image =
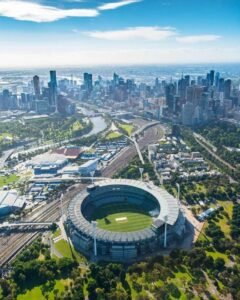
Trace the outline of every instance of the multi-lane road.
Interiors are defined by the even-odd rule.
[[[11,261],[11,260],[23,247],[31,242],[39,233],[34,233],[13,233],[9,236],[3,235],[0,238],[0,267],[2,267]],[[103,177],[111,177],[117,172],[121,169],[127,166],[130,161],[137,155],[137,151],[135,145],[131,145],[122,151],[103,171]],[[55,201],[45,205],[36,212],[26,219],[29,221],[42,222],[54,222],[58,220],[61,214],[60,203],[59,199]],[[141,151],[147,148],[148,145],[155,142],[161,138],[163,134],[164,128],[160,124],[156,124],[155,126],[148,128],[144,132],[144,136],[139,139],[138,144]],[[87,185],[79,184],[73,189],[65,193],[63,200],[64,211],[66,210],[70,200]]]

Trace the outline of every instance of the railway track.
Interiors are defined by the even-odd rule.
[[[2,267],[11,261],[19,252],[22,248],[32,242],[39,234],[39,232],[34,232],[36,233],[22,233],[14,234],[7,242],[4,248],[2,247],[0,249],[1,250],[0,267]],[[47,221],[54,222],[58,220],[60,216],[60,201],[56,200],[47,207],[36,217],[32,219],[31,220],[31,221],[38,222],[43,222]],[[79,187],[74,193],[70,193],[66,194],[63,200],[63,205],[64,209],[66,209],[71,198],[81,190],[85,187],[82,184],[80,189]]]
[[[34,233],[18,233],[13,235],[9,238],[5,244],[1,243],[6,237],[0,239],[0,251],[1,255],[0,260],[0,267],[3,267],[12,261],[16,256],[25,246],[30,244],[39,234],[38,232]],[[111,177],[120,169],[126,167],[131,159],[137,154],[135,146],[130,146],[124,153],[103,171],[103,175],[106,177]],[[30,221],[41,222],[49,221],[52,222],[56,222],[59,218],[61,214],[60,209],[60,203],[59,199],[49,204],[41,210],[37,216],[29,219]],[[162,128],[159,124],[146,130],[143,138],[139,140],[139,146],[142,151],[151,143],[156,141],[162,137]],[[86,184],[79,184],[76,189],[65,194],[65,195],[62,201],[65,211],[71,199],[85,187],[86,187]]]

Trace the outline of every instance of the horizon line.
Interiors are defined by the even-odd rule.
[[[7,67],[1,67],[0,65],[0,71],[9,70],[13,70],[17,71],[24,70],[39,69],[37,70],[43,69],[41,70],[52,69],[63,69],[70,68],[74,69],[83,68],[94,68],[105,67],[109,68],[118,67],[145,67],[172,66],[189,66],[220,65],[235,65],[240,64],[240,61],[226,62],[228,61],[224,62],[188,62],[184,63],[182,62],[176,63],[178,62],[170,63],[156,63],[146,64],[142,63],[138,64],[110,64],[96,64],[92,65],[90,64],[74,65],[70,65],[40,66],[35,66],[23,67],[19,66]]]

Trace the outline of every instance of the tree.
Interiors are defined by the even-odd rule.
[[[59,259],[58,265],[59,269],[59,271],[65,276],[67,276],[67,274],[70,274],[73,268],[77,266],[77,263],[71,259],[69,258],[64,257],[64,258]]]
[[[97,284],[96,280],[92,278],[90,278],[88,282],[87,289],[89,295],[89,299],[96,299],[96,288],[98,287]]]
[[[225,262],[223,258],[218,258],[216,259],[214,264],[216,269],[220,271],[222,271],[223,270],[225,266]]]
[[[11,287],[8,281],[4,279],[0,279],[0,285],[2,292],[2,296],[6,297],[11,294]]]

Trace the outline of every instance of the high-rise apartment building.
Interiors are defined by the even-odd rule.
[[[34,93],[36,97],[36,99],[39,99],[40,97],[40,81],[39,76],[35,75],[33,78],[33,81]]]

